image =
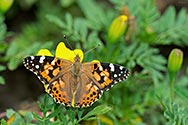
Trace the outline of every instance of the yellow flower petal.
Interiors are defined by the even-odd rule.
[[[6,123],[9,125],[15,121],[16,114],[14,114],[16,113],[12,114],[10,118],[8,119]]]
[[[56,50],[56,57],[62,58],[68,60],[72,62],[74,62],[74,59],[77,54],[79,55],[81,62],[83,59],[83,55],[84,57],[82,50],[78,49],[76,49],[73,51],[67,48],[63,42],[60,42],[57,47]]]
[[[38,51],[37,55],[40,56],[42,55],[47,56],[53,56],[49,50],[47,49],[42,49]]]
[[[92,60],[92,62],[101,62],[98,60]]]

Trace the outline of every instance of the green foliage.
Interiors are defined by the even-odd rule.
[[[49,125],[68,124],[73,125],[77,125],[84,121],[85,120],[94,120],[98,118],[96,116],[103,114],[111,110],[111,108],[105,105],[95,106],[97,107],[87,109],[87,108],[80,109],[76,108],[75,109],[71,108],[67,108],[61,105],[57,105],[50,96],[46,94],[46,95],[43,96],[38,103],[38,106],[41,111],[41,113],[39,112],[30,112],[28,111],[24,113],[21,113],[21,110],[19,113],[14,111],[15,110],[9,109],[6,112],[6,113],[8,120],[11,125],[23,124],[28,125],[38,125],[42,124]],[[6,123],[4,119],[2,119],[1,122],[2,125]]]
[[[4,18],[0,16],[0,55],[1,53],[0,61],[6,64],[9,70],[15,70],[21,63],[23,58],[28,55],[36,55],[37,51],[42,48],[46,48],[53,52],[54,48],[59,41],[64,41],[62,36],[66,35],[68,42],[70,48],[78,48],[86,51],[84,59],[89,62],[96,59],[102,62],[111,62],[126,66],[131,72],[131,76],[125,83],[123,82],[106,92],[100,100],[91,107],[81,109],[64,107],[63,105],[56,104],[47,94],[37,103],[41,113],[28,111],[24,114],[11,110],[7,110],[7,118],[9,119],[15,115],[15,118],[11,124],[75,124],[90,123],[94,121],[94,123],[103,125],[108,124],[139,125],[150,124],[154,125],[165,124],[169,125],[173,124],[186,125],[188,113],[187,112],[188,94],[187,90],[188,82],[188,67],[186,73],[184,73],[185,69],[174,77],[175,80],[173,85],[174,89],[174,101],[169,101],[170,95],[170,91],[169,76],[167,70],[167,56],[162,54],[168,52],[159,47],[166,45],[186,46],[188,45],[188,17],[185,9],[181,9],[177,14],[174,7],[170,7],[161,15],[156,6],[154,0],[136,0],[132,1],[128,0],[114,0],[106,1],[86,0],[88,1],[80,0],[75,1],[61,0],[55,3],[53,0],[43,1],[36,0],[30,1],[26,0],[22,1],[18,0],[14,6],[18,5],[24,10],[28,10],[36,6],[34,19],[27,22],[20,22],[22,28],[18,34],[17,32],[7,35],[15,35],[10,41],[6,42],[7,34],[6,26],[4,22]],[[116,17],[120,16],[123,7],[127,7],[130,12],[130,16],[135,18],[135,32],[130,35],[130,39],[125,39],[125,36],[129,35],[128,32],[120,36],[120,39],[110,43],[107,38],[108,31],[111,24]],[[0,65],[0,72],[6,70],[5,65]],[[0,75],[0,84],[6,82]],[[0,124],[6,124],[6,120],[2,119]],[[131,23],[129,23],[127,30],[131,27]],[[158,106],[161,101],[162,109]],[[93,50],[97,45],[101,45]]]
[[[0,61],[1,62],[5,61],[4,60],[2,56],[1,58],[1,54],[3,54],[3,53],[6,49],[7,45],[4,41],[5,38],[7,34],[7,29],[5,23],[4,24],[4,19],[3,15],[0,14],[0,30],[1,28],[0,33]],[[3,64],[2,66],[1,63],[0,64],[0,72],[4,71],[6,68]],[[0,77],[0,84],[5,84],[5,81],[3,77],[1,75]]]
[[[161,17],[156,21],[152,24],[155,29],[157,35],[158,35],[155,41],[156,41],[156,44],[165,44],[170,45],[168,44],[173,44],[181,46],[188,45],[188,40],[187,42],[188,37],[188,33],[187,35],[188,29],[188,18],[187,13],[185,9],[181,9],[179,13],[176,16],[176,12],[174,7],[169,7]]]
[[[141,41],[156,45],[167,45],[174,44],[180,46],[188,45],[188,33],[187,35],[188,29],[188,18],[187,13],[185,9],[181,9],[176,15],[176,11],[174,7],[168,7],[162,16],[160,16],[160,14],[156,6],[155,7],[155,2],[152,0],[149,1],[145,0],[128,1],[128,0],[121,1],[115,0],[110,0],[117,6],[115,7],[120,8],[124,5],[129,7],[130,11],[133,16],[136,16],[138,27],[138,31],[137,38]]]
[[[176,104],[172,104],[170,105],[167,107],[166,108],[166,112],[165,110],[164,115],[167,119],[169,121],[165,124],[168,125],[187,125],[188,123],[188,118],[187,113],[188,115],[188,110],[183,108],[182,108]]]
[[[5,81],[3,77],[1,75],[0,77],[0,84],[5,84]],[[7,68],[5,66],[1,65],[0,66],[0,72],[5,70]]]
[[[179,105],[175,103],[170,103],[170,101],[169,100],[164,102],[161,102],[163,101],[159,98],[164,109],[164,116],[167,120],[166,125],[187,125],[188,123],[188,114],[187,105],[186,107],[182,107]]]

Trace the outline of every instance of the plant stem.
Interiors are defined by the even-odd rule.
[[[175,76],[175,72],[171,72],[170,75],[170,90],[171,100],[173,103],[174,99],[174,88]]]

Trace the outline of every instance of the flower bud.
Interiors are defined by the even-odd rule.
[[[170,53],[168,60],[168,68],[169,72],[173,72],[174,73],[178,71],[181,67],[183,60],[183,52],[179,49],[173,49]]]
[[[108,41],[112,43],[117,41],[123,34],[125,31],[127,27],[128,19],[128,17],[124,15],[122,15],[118,17],[113,20],[112,24],[111,24],[108,32],[108,36],[106,37],[108,37]]]
[[[13,2],[13,0],[0,0],[0,14],[6,12],[11,6]]]

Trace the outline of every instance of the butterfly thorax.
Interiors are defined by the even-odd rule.
[[[77,56],[74,58],[74,63],[72,64],[71,73],[74,78],[79,77],[81,73],[80,72],[81,64],[79,55],[75,55]]]

